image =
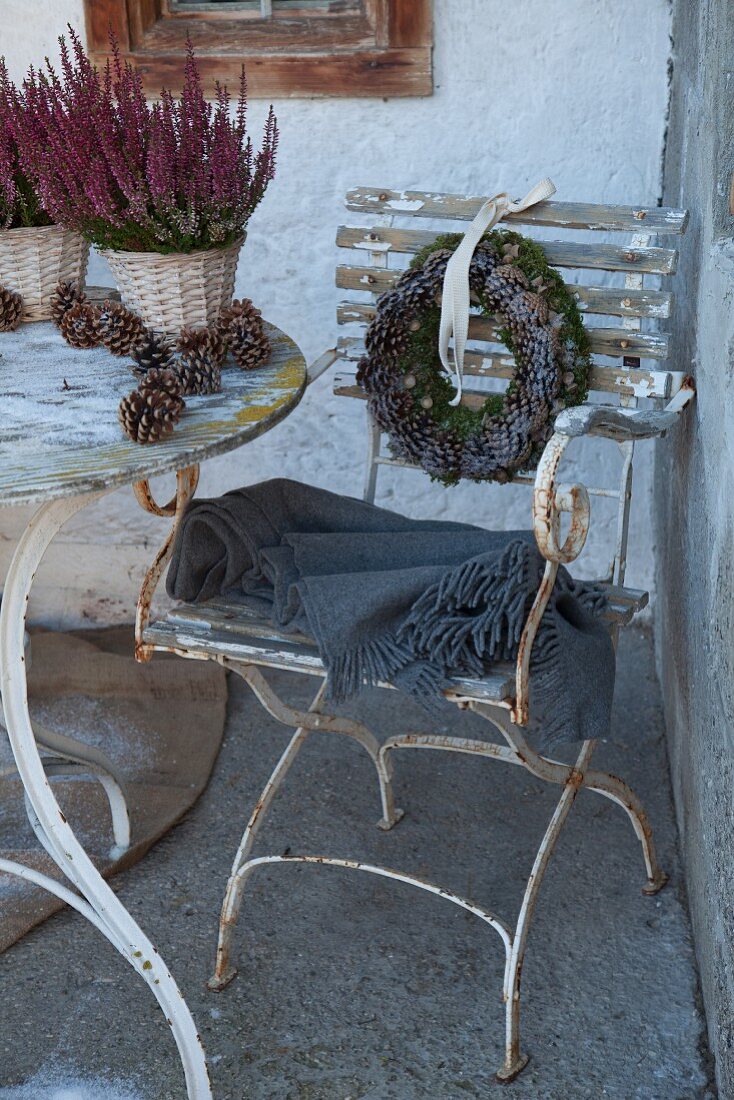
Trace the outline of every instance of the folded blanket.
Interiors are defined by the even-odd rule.
[[[328,672],[328,695],[341,702],[366,686],[388,681],[425,704],[440,705],[442,688],[451,674],[481,676],[494,661],[515,659],[521,632],[545,567],[530,531],[496,532],[458,523],[413,520],[367,503],[283,479],[275,479],[228,493],[218,499],[192,501],[178,529],[167,581],[169,595],[193,603],[221,595],[241,600],[270,619],[280,629],[312,635]],[[614,680],[614,652],[608,629],[599,617],[607,601],[598,586],[575,580],[562,567],[531,652],[531,728],[541,731],[543,745],[608,735]]]

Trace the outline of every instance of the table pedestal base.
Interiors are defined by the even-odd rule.
[[[78,911],[104,935],[148,984],[164,1013],[177,1044],[186,1079],[189,1100],[211,1100],[212,1095],[201,1041],[190,1013],[176,983],[154,947],[101,876],[76,837],[54,797],[34,735],[28,709],[24,641],[25,620],[29,596],[35,573],[48,545],[66,520],[103,494],[97,493],[45,503],[31,520],[19,542],[7,575],[0,612],[0,682],[7,732],[30,812],[31,822],[41,843],[77,893],[51,878],[12,861],[0,860],[0,871],[20,876],[50,891]],[[116,829],[116,840],[124,835],[119,802],[112,786],[115,777],[107,775],[107,788]],[[88,757],[79,766],[89,766]]]

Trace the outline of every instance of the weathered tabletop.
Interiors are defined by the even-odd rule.
[[[295,342],[274,326],[266,324],[273,350],[269,363],[255,371],[242,372],[231,360],[222,370],[223,391],[215,395],[186,398],[186,411],[172,434],[163,442],[142,446],[127,439],[117,421],[118,400],[137,385],[128,359],[115,357],[104,349],[75,350],[67,345],[52,323],[23,324],[18,331],[0,335],[0,504],[20,504],[85,493],[126,484],[198,463],[206,458],[232,449],[272,427],[298,404],[306,386],[306,363]]]

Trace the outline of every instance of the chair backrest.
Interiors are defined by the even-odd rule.
[[[672,313],[672,293],[662,287],[665,279],[675,273],[678,258],[677,239],[686,230],[687,212],[675,209],[545,201],[501,222],[539,240],[550,264],[562,270],[588,326],[593,362],[590,384],[590,401],[635,407],[642,397],[662,406],[683,386],[685,372],[666,369],[672,352],[669,336],[658,327]],[[339,226],[336,244],[347,251],[349,262],[336,266],[336,287],[363,293],[361,298],[338,303],[337,322],[367,327],[374,314],[376,297],[393,285],[412,256],[446,231],[462,231],[486,199],[439,193],[360,187],[347,192],[346,209],[374,217],[371,226]],[[488,379],[510,380],[514,369],[513,359],[498,341],[492,320],[477,315],[470,318],[470,350],[465,357],[465,403],[479,405],[487,396]],[[623,459],[617,488],[589,486],[589,494],[617,499],[617,538],[607,581],[619,585],[624,583],[632,478],[633,442],[619,443]],[[352,397],[365,397],[354,378],[355,366],[363,351],[363,334],[339,339],[340,366],[335,376],[335,393]],[[373,500],[379,466],[408,464],[383,453],[381,435],[371,423],[365,498]],[[533,484],[533,474],[519,474],[514,481]],[[562,231],[563,240],[548,239],[548,230]]]

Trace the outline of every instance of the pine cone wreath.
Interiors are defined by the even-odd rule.
[[[20,324],[22,316],[23,304],[22,296],[16,292],[6,287],[0,286],[0,331],[14,331]]]
[[[249,299],[234,300],[232,305],[220,314],[220,329],[238,366],[244,370],[254,369],[263,364],[271,355],[271,345],[265,331],[260,312]]]
[[[171,433],[180,419],[185,407],[178,385],[170,371],[159,371],[152,369],[139,387],[121,400],[118,411],[119,421],[123,429],[132,441],[141,444],[155,443]]]
[[[133,349],[146,334],[147,330],[140,317],[119,303],[107,300],[101,306],[100,319],[101,341],[110,352],[117,356],[131,355]]]
[[[52,319],[56,325],[60,326],[62,320],[66,313],[75,305],[86,300],[86,295],[77,282],[59,282],[52,296],[50,306]]]
[[[100,345],[100,325],[99,310],[85,301],[79,301],[65,312],[59,325],[59,329],[63,337],[70,346],[80,349],[87,349]]]
[[[181,354],[182,358],[189,358],[192,362],[197,356],[200,360],[205,355],[211,363],[221,367],[224,360],[226,351],[225,339],[219,326],[196,329],[188,327],[183,328],[177,340],[176,348]]]
[[[146,330],[144,334],[134,346],[130,353],[133,360],[132,370],[135,375],[142,378],[152,369],[165,370],[170,367],[173,356],[173,349],[171,344],[162,336],[151,330]]]

